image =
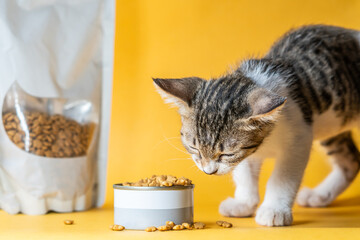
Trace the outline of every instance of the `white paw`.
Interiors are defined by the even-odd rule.
[[[291,208],[287,208],[279,209],[274,208],[265,206],[261,206],[258,210],[256,215],[255,220],[258,224],[265,226],[287,226],[292,224],[293,218],[292,220],[292,215]]]
[[[299,205],[306,207],[323,207],[327,206],[331,203],[333,199],[331,194],[330,192],[324,193],[319,193],[318,191],[308,188],[303,188],[303,189],[299,191],[298,195],[296,200]]]
[[[245,203],[241,201],[229,197],[220,204],[219,209],[220,214],[227,217],[247,217],[251,216],[255,212],[257,204],[255,203]]]

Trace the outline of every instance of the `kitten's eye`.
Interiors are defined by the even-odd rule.
[[[198,151],[198,149],[194,147],[190,146],[188,146],[192,149]]]
[[[197,154],[201,157],[200,151],[196,148],[191,146],[188,147],[192,150],[193,150],[195,151],[190,151],[190,153],[195,154]]]
[[[255,144],[257,145],[252,145],[244,147],[242,147],[240,148],[245,150],[255,148],[259,146],[259,144]]]
[[[234,154],[221,154],[218,159],[217,162],[220,162],[222,160],[226,160],[224,159],[230,158],[234,156]]]

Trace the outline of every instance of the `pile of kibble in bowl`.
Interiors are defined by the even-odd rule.
[[[162,187],[181,186],[187,186],[192,185],[192,181],[190,179],[183,177],[178,178],[174,176],[170,175],[154,175],[150,178],[146,178],[138,180],[140,181],[134,182],[126,182],[121,185],[126,186],[147,187]]]

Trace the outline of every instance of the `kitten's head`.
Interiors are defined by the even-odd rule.
[[[215,174],[219,175],[227,173],[231,170],[245,158],[254,153],[261,145],[263,141],[270,133],[273,128],[280,111],[286,100],[286,99],[258,86],[250,79],[237,72],[218,79],[206,81],[196,77],[177,79],[153,79],[159,92],[166,101],[175,104],[179,109],[182,121],[181,137],[183,144],[192,157],[199,169],[208,174]]]

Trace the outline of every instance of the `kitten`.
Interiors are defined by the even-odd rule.
[[[264,58],[245,60],[238,69],[220,78],[207,81],[196,77],[177,79],[153,79],[160,93],[168,100],[178,106],[182,121],[181,135],[184,146],[191,155],[196,165],[207,174],[221,175],[233,171],[233,177],[236,184],[235,197],[227,199],[221,203],[219,210],[222,215],[233,217],[245,217],[253,215],[259,202],[258,189],[258,179],[262,160],[270,157],[276,159],[275,168],[268,182],[264,201],[257,211],[255,219],[259,225],[276,226],[292,225],[292,207],[307,164],[313,140],[320,140],[330,159],[333,167],[332,171],[323,182],[313,189],[306,188],[299,192],[297,199],[299,205],[311,207],[321,207],[329,205],[335,198],[349,186],[359,170],[360,162],[360,155],[351,137],[350,130],[355,127],[359,127],[360,119],[360,32],[333,26],[315,25],[300,28],[289,32],[276,42]]]

